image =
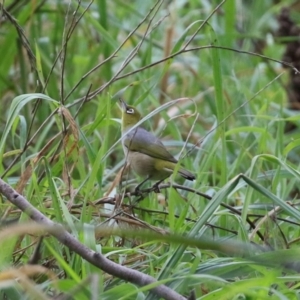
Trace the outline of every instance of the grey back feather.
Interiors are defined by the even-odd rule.
[[[129,151],[133,151],[142,153],[150,156],[156,158],[176,163],[178,162],[168,151],[160,140],[157,138],[150,132],[141,127],[137,127],[137,128],[132,130],[126,134],[123,138],[123,144]]]

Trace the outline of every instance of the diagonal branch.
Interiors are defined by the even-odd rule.
[[[139,272],[139,271],[122,266],[108,259],[100,253],[94,251],[82,244],[66,230],[61,226],[53,222],[28,202],[23,196],[18,193],[9,185],[0,178],[0,193],[3,195],[13,204],[28,215],[31,219],[42,225],[55,229],[48,232],[64,245],[98,268],[112,275],[135,284],[140,286],[144,286],[155,283],[156,279],[146,274]],[[152,292],[158,296],[168,300],[184,300],[185,298],[165,285],[159,285],[151,289]]]

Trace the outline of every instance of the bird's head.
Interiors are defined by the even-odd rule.
[[[124,100],[120,98],[119,100],[121,109],[122,111],[122,130],[124,130],[128,129],[132,127],[136,124],[141,120],[141,115],[137,109],[135,107],[127,105],[127,104]]]

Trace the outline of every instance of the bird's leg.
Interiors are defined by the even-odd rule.
[[[135,189],[135,192],[140,193],[140,188],[144,183],[150,179],[150,176],[147,176],[147,178],[137,185]]]

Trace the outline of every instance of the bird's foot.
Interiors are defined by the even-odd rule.
[[[159,185],[160,187],[160,185],[166,178],[163,179],[155,183],[151,188],[151,190],[155,192],[156,193],[160,193],[161,191]]]
[[[161,182],[157,182],[159,183],[154,184],[151,189],[153,191],[156,193],[160,193],[161,191],[159,186]]]
[[[142,196],[143,194],[143,190],[140,189],[139,186],[137,186],[134,191],[134,194],[137,196]]]

